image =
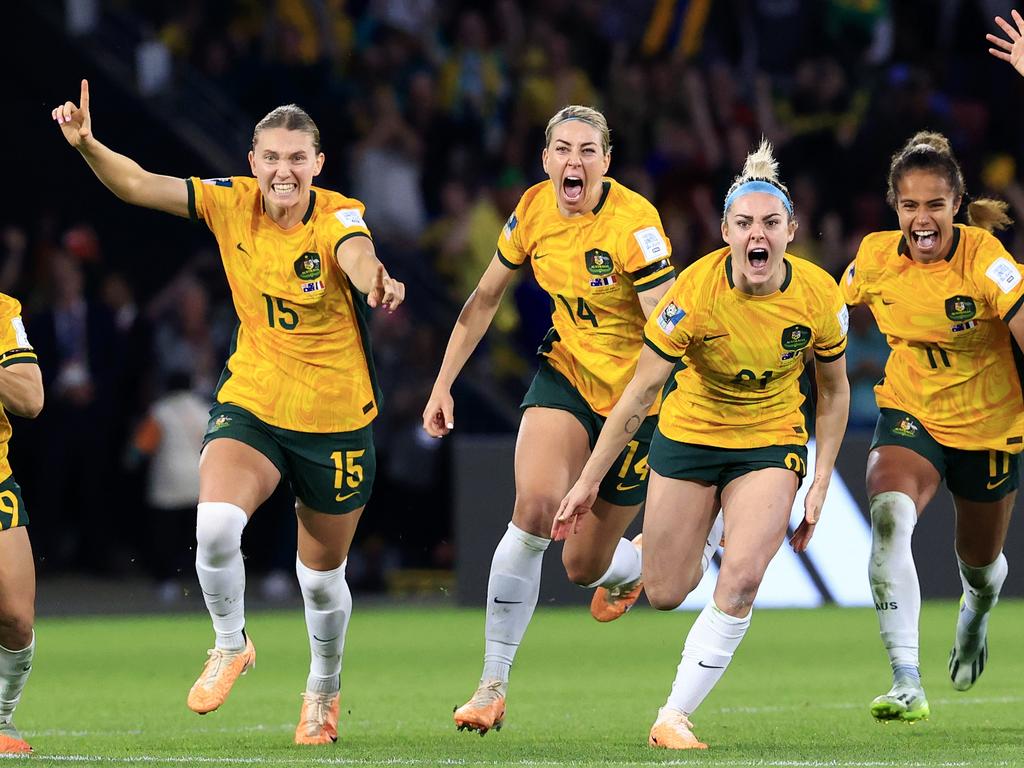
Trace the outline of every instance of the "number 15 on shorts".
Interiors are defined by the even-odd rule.
[[[357,450],[335,451],[330,455],[336,467],[334,485],[336,492],[336,502],[342,502],[358,493],[358,489],[364,478],[364,472],[363,467],[359,462],[365,453],[365,449]]]

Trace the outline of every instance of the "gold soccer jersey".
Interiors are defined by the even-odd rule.
[[[808,426],[803,408],[807,397],[800,384],[806,350],[811,349],[819,360],[832,361],[845,353],[849,316],[838,287],[832,278],[816,265],[788,254],[785,258],[786,276],[779,291],[765,296],[751,296],[734,287],[729,247],[708,254],[683,272],[648,320],[644,330],[646,344],[671,362],[683,359],[688,367],[675,374],[675,387],[663,403],[658,426],[662,434],[675,441],[725,448],[753,448],[807,443]]]
[[[994,236],[981,228],[956,225],[948,259],[926,264],[913,261],[899,230],[867,235],[840,283],[848,304],[867,304],[891,347],[884,378],[875,388],[877,405],[905,411],[917,417],[935,440],[947,447],[968,450],[992,450],[1020,453],[1024,434],[1024,401],[1022,397],[1020,361],[1015,362],[1014,347],[1007,324],[1024,303],[1024,280],[1019,266]]]
[[[190,216],[204,220],[216,237],[239,322],[216,396],[219,402],[238,404],[272,426],[312,433],[352,431],[368,424],[376,415],[379,401],[366,322],[368,307],[335,260],[336,247],[349,237],[370,235],[362,217],[364,206],[358,201],[327,190],[311,188],[308,210],[300,223],[285,231],[264,214],[262,196],[254,178],[235,177],[223,179],[188,179]]]
[[[642,330],[645,318],[635,294],[671,279],[674,273],[670,260],[671,249],[656,209],[641,196],[610,179],[604,179],[601,199],[593,211],[573,218],[561,216],[550,180],[528,188],[500,234],[496,253],[504,265],[515,270],[529,258],[537,281],[552,299],[552,326],[540,350],[552,366],[569,380],[596,413],[607,416],[632,377],[642,344]]]
[[[0,292],[0,366],[6,367],[20,363],[37,363],[37,356],[30,344],[21,317],[21,304],[15,299]],[[11,468],[8,459],[8,446],[12,433],[11,424],[2,406],[0,406],[0,480],[4,480],[11,475]]]

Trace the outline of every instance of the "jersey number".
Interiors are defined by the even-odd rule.
[[[19,508],[17,496],[13,492],[5,490],[0,493],[0,510],[7,513],[11,516],[10,529],[17,527],[19,519]],[[0,525],[0,530],[2,530],[2,525]]]
[[[364,478],[364,469],[357,461],[365,455],[365,449],[347,451],[336,451],[330,454],[336,468],[334,488],[340,490],[346,485],[350,488],[357,488],[362,482]]]
[[[752,384],[756,382],[760,384],[760,389],[764,390],[775,373],[770,370],[764,371],[759,379],[754,372],[748,369],[742,369],[733,380],[733,384]]]
[[[294,330],[299,323],[298,313],[293,309],[286,306],[284,300],[280,298],[276,298],[266,294],[262,294],[266,302],[268,326],[272,328],[276,325],[285,330]]]
[[[806,475],[806,463],[798,454],[790,452],[786,455],[784,462],[787,468],[799,474],[801,477]]]
[[[578,324],[577,319],[584,321],[589,321],[593,327],[598,327],[598,321],[592,310],[582,297],[578,297],[576,311],[574,314],[570,301],[558,293],[557,297],[564,305],[574,325]]]

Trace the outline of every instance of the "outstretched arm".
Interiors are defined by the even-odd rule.
[[[51,111],[52,118],[58,123],[65,138],[71,146],[78,150],[100,181],[120,199],[131,204],[162,211],[183,217],[189,217],[187,184],[183,179],[150,173],[129,158],[111,150],[94,137],[91,124],[88,81],[82,79],[79,105],[69,101]]]
[[[338,264],[345,272],[359,291],[367,295],[367,303],[372,309],[382,305],[392,312],[405,300],[405,287],[403,283],[391,277],[377,257],[372,241],[366,237],[352,237],[340,244],[335,255]]]
[[[1003,31],[1007,35],[1005,39],[993,34],[987,34],[986,39],[996,47],[988,49],[989,53],[995,57],[1011,64],[1017,72],[1024,76],[1024,17],[1016,10],[1012,10],[1011,17],[1016,26],[1016,28],[1000,16],[995,16],[995,22]]]

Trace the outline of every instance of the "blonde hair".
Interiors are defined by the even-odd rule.
[[[571,120],[577,120],[585,123],[597,130],[601,138],[602,153],[606,155],[611,152],[610,131],[605,116],[599,111],[590,107],[578,105],[568,105],[559,110],[549,120],[545,129],[545,146],[550,146],[554,128],[561,123]]]
[[[310,135],[316,155],[320,153],[321,147],[320,132],[312,118],[300,107],[294,103],[276,107],[259,121],[254,128],[252,147],[254,151],[261,130],[280,127],[289,130],[301,131]]]
[[[793,218],[793,203],[787,187],[778,178],[779,164],[773,153],[772,144],[763,136],[757,149],[747,155],[742,172],[736,176],[725,197],[722,216],[724,222],[728,209],[731,205],[730,197],[743,185],[749,182],[756,181],[764,182],[779,190],[787,203],[787,213]]]
[[[902,148],[893,155],[888,178],[887,201],[891,207],[895,208],[898,200],[898,185],[906,173],[916,170],[923,170],[945,178],[955,199],[963,198],[966,193],[966,188],[963,173],[953,153],[949,139],[939,132],[921,131],[912,136]],[[967,220],[970,225],[980,227],[990,232],[1008,227],[1013,222],[1008,213],[1008,205],[1003,201],[991,198],[980,198],[969,202],[967,209]]]

